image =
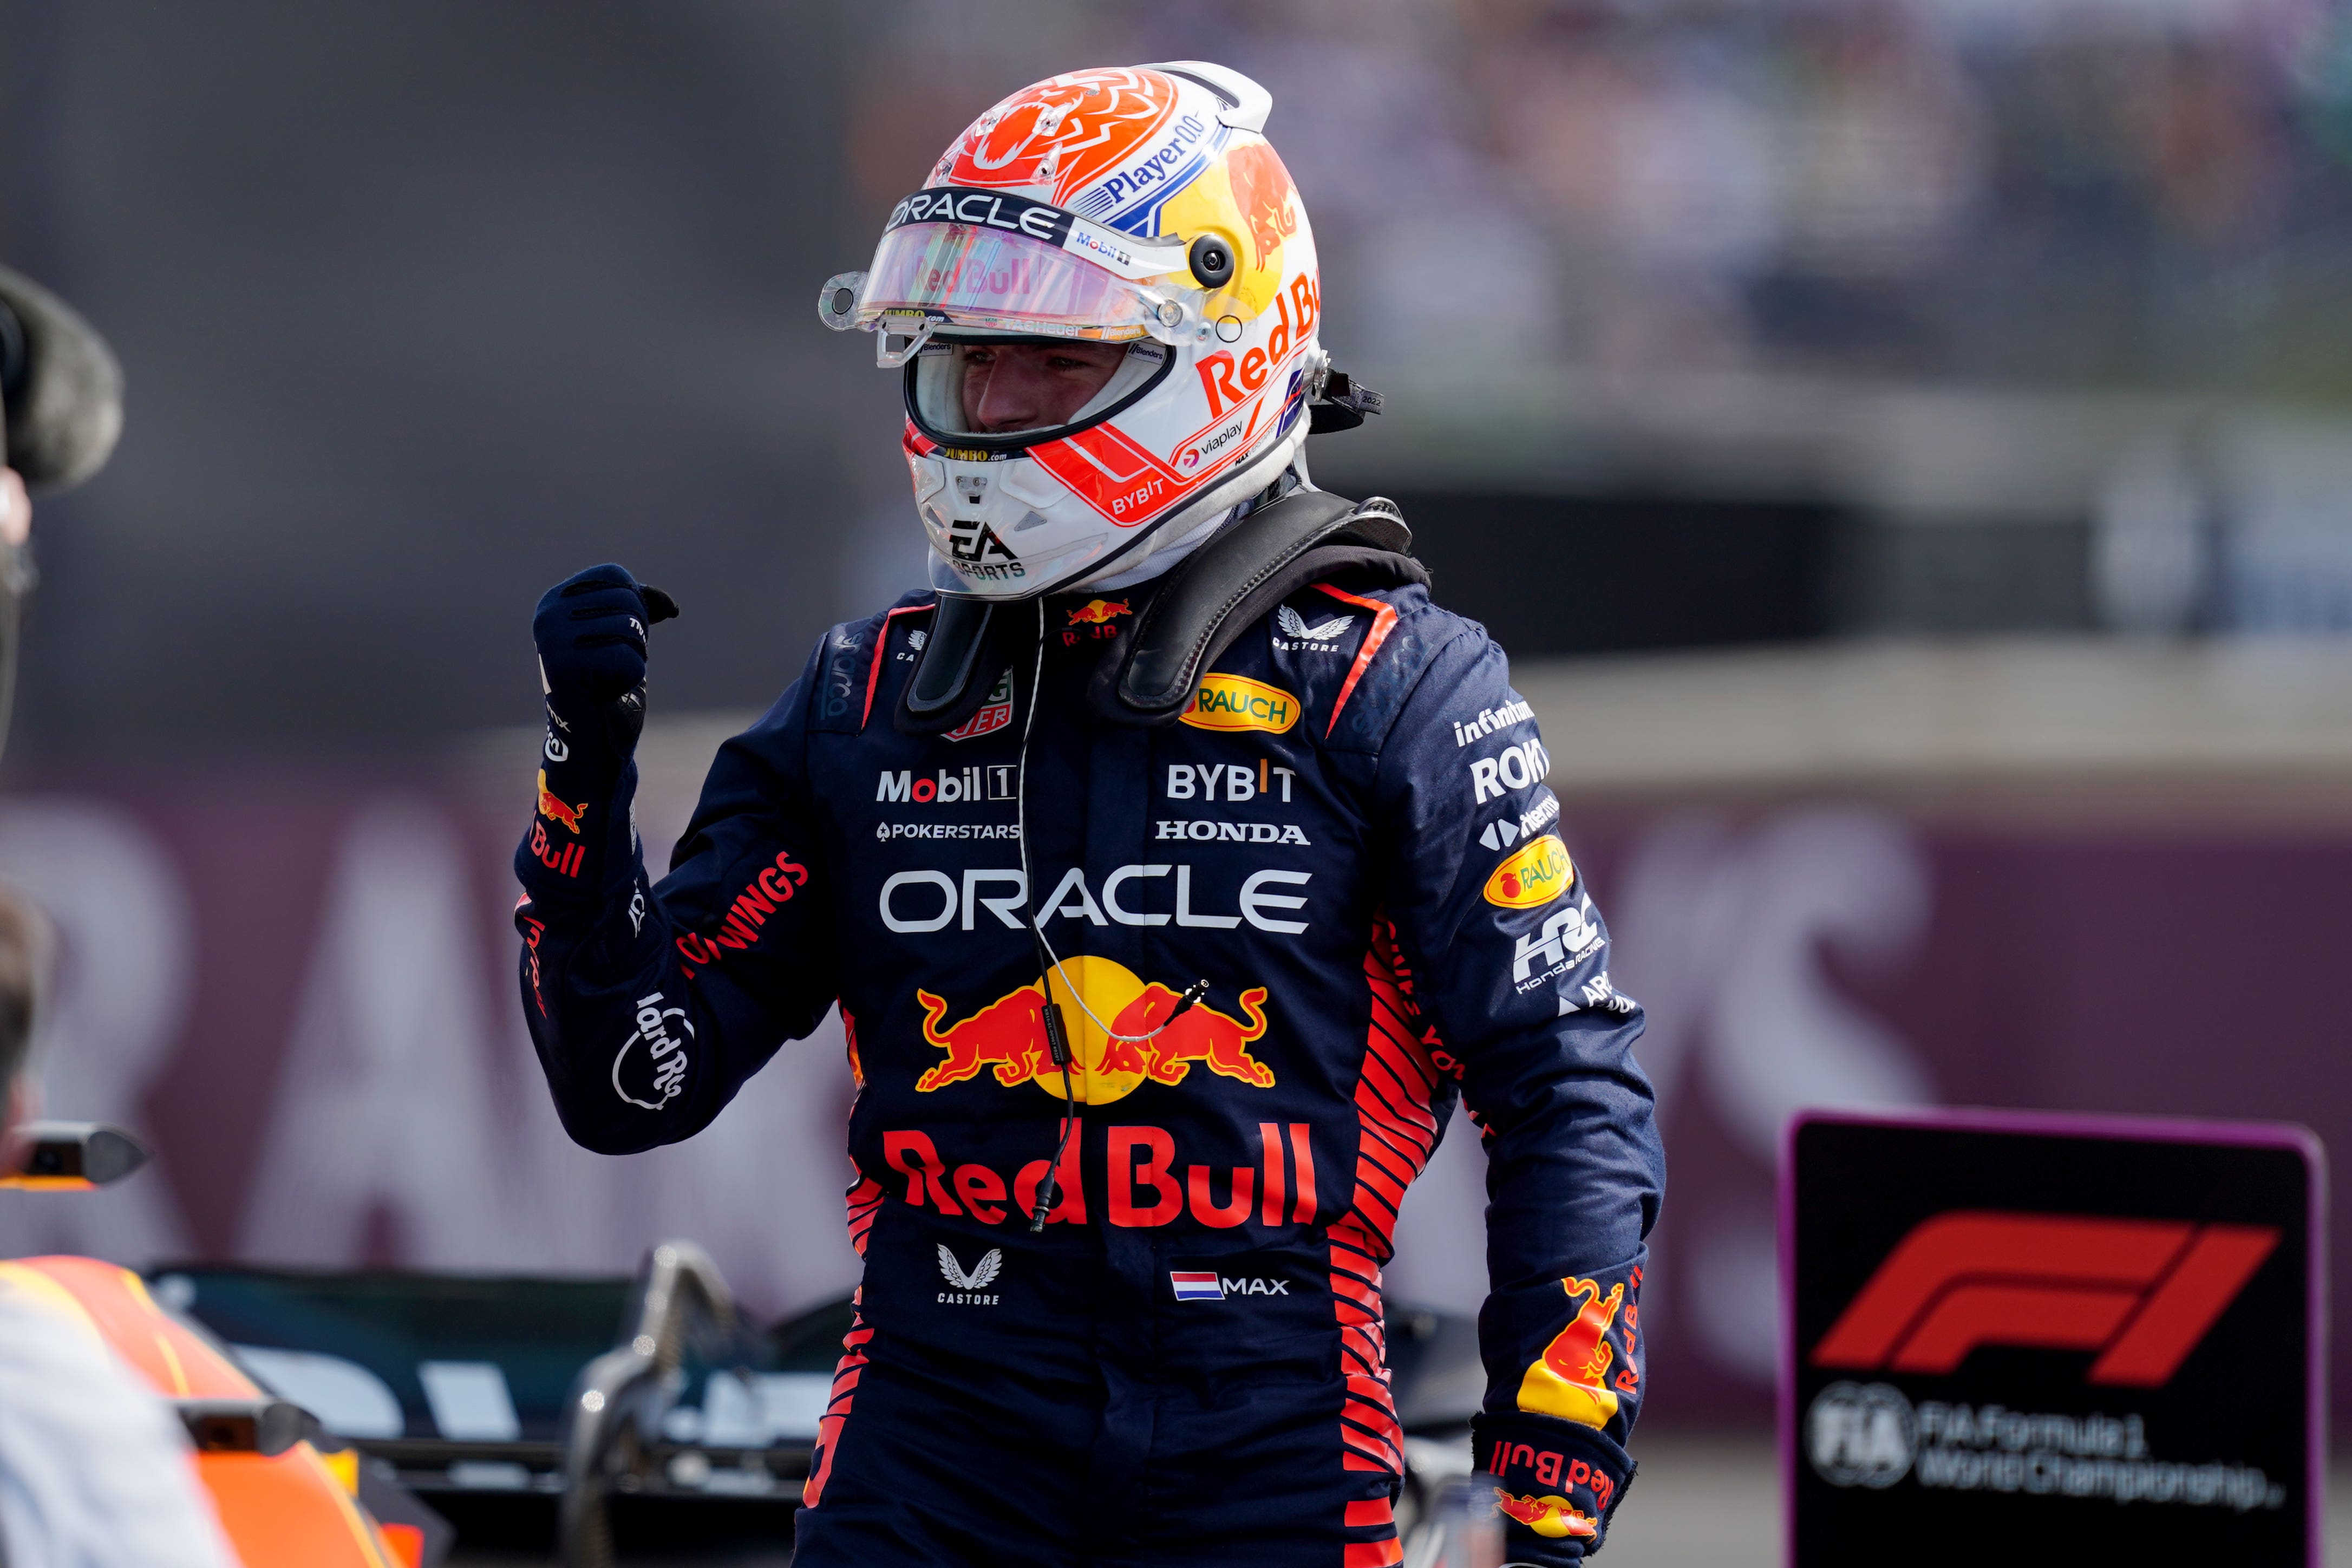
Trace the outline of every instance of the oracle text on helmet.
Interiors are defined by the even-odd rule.
[[[1061,244],[1072,225],[1071,214],[1016,195],[947,188],[919,192],[898,204],[885,226],[886,232],[910,222],[954,222],[1013,230],[1051,244]]]

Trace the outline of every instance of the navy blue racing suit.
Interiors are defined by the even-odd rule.
[[[1490,1294],[1479,1320],[1489,1391],[1475,1429],[1519,1563],[1572,1563],[1595,1544],[1633,1470],[1623,1447],[1643,1391],[1638,1291],[1664,1174],[1650,1087],[1632,1055],[1641,1014],[1610,984],[1604,928],[1561,841],[1538,729],[1483,627],[1433,606],[1421,586],[1370,588],[1344,578],[1302,589],[1218,657],[1179,722],[1150,729],[1097,720],[1084,700],[1087,675],[1153,589],[1050,598],[1027,769],[1028,887],[1015,805],[1037,640],[1032,631],[976,714],[945,735],[905,734],[892,718],[935,611],[928,593],[829,632],[775,707],[720,751],[667,877],[649,884],[626,829],[634,764],[598,799],[550,800],[520,856],[525,1009],[563,1124],[582,1145],[618,1155],[687,1138],[711,1121],[752,1072],[839,1005],[856,1084],[846,1218],[864,1279],[798,1520],[799,1563],[1394,1563],[1402,1441],[1385,1372],[1381,1277],[1402,1202],[1463,1096],[1488,1154]],[[1022,910],[1031,897],[1060,966],[1050,984],[1068,1020],[1080,1116],[1066,1144],[1064,1085],[1040,1024],[1047,981]],[[1029,1225],[1050,1164],[1059,1185],[1042,1234]],[[1147,1041],[1147,1035],[1199,980],[1206,996]]]

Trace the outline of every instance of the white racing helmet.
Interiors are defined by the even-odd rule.
[[[828,328],[876,331],[878,363],[905,369],[906,449],[919,512],[933,551],[932,584],[942,592],[989,599],[1020,599],[1134,572],[1157,552],[1192,540],[1285,471],[1307,434],[1307,403],[1323,391],[1328,359],[1318,345],[1319,279],[1311,229],[1286,168],[1261,133],[1272,100],[1259,84],[1223,66],[1181,62],[1062,74],[1014,94],[983,114],[942,154],[924,188],[896,205],[868,270],[835,276],[822,289],[818,311]],[[1065,425],[987,435],[966,428],[961,398],[964,355],[974,343],[1076,338],[1128,346],[1109,382]]]

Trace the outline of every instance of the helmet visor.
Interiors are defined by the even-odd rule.
[[[1151,335],[1171,342],[1186,313],[1178,300],[1112,273],[1054,244],[1016,232],[961,223],[909,223],[888,231],[878,247],[857,301],[855,326],[870,327],[888,312],[920,312],[962,325],[1013,332],[1120,342]]]
[[[944,447],[1007,454],[1069,437],[1118,416],[1167,379],[1177,357],[1163,345],[1143,339],[1126,344],[1120,362],[1103,385],[1065,421],[994,433],[974,429],[965,410],[964,391],[971,349],[1003,346],[1006,341],[992,335],[974,341],[940,336],[908,363],[905,391],[908,418],[923,435]]]

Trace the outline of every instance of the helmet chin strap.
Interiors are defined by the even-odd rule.
[[[1194,552],[1221,529],[1246,511],[1250,503],[1243,502],[1202,521],[1191,531],[1144,556],[1139,563],[1130,557],[1116,563],[1113,570],[1076,581],[1058,592],[1107,591],[1126,588],[1162,575]]]

